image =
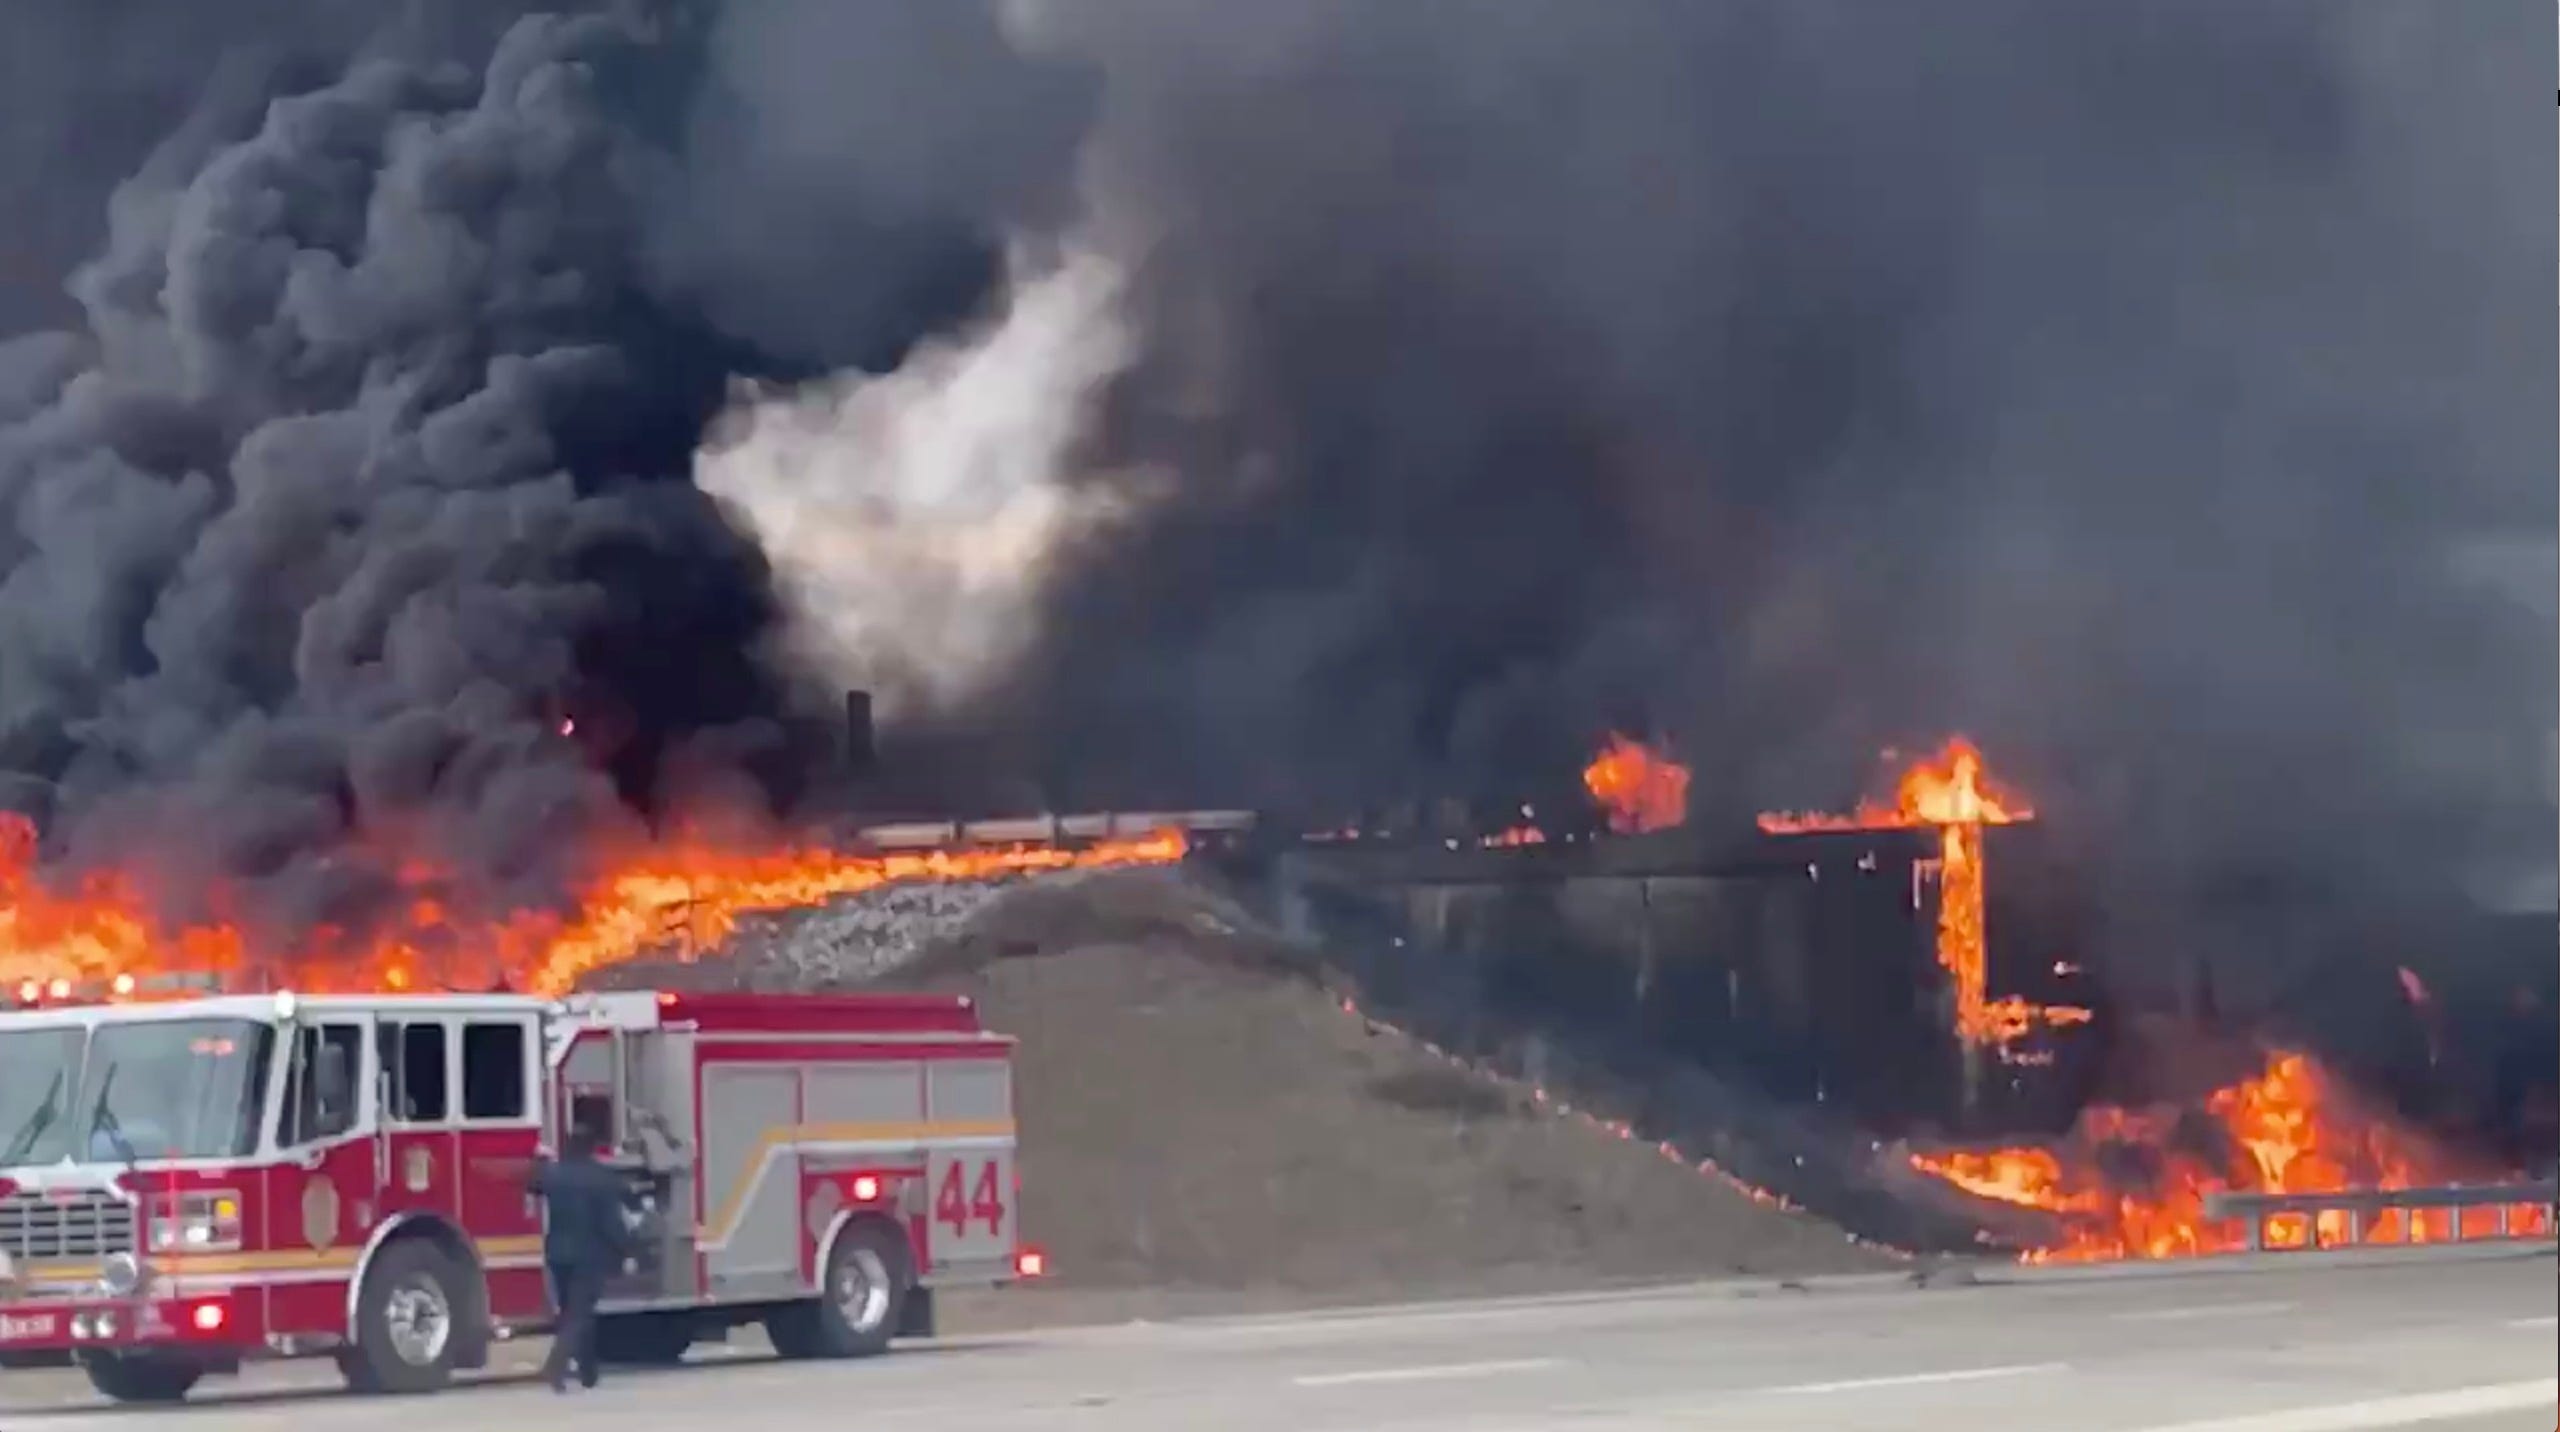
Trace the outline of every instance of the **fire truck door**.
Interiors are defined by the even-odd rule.
[[[285,1158],[267,1170],[262,1200],[265,1245],[293,1277],[278,1277],[267,1289],[269,1328],[279,1334],[341,1333],[344,1329],[346,1301],[342,1279],[350,1274],[376,1214],[378,1149],[374,1137],[373,1080],[369,1079],[365,1022],[314,1018],[293,1026],[286,1054],[286,1075],[279,1105],[277,1140]]]
[[[536,1019],[530,1014],[494,1011],[457,1018],[459,1204],[462,1224],[485,1251],[537,1253],[543,1225],[539,1205],[528,1197],[529,1179],[542,1137],[544,1076]],[[493,1304],[506,1302],[493,1285]]]
[[[564,1143],[569,1131],[584,1127],[604,1139],[609,1148],[618,1148],[623,1140],[619,1067],[620,1061],[619,1036],[606,1030],[579,1031],[556,1066],[553,1089],[555,1104],[549,1126]]]
[[[450,1074],[455,1065],[455,1027],[445,1019],[427,1018],[385,1019],[376,1026],[377,1076],[376,1098],[385,1153],[376,1170],[387,1175],[380,1196],[385,1217],[403,1213],[426,1213],[453,1220],[461,1218],[456,1107]]]

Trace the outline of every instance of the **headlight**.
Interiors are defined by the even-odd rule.
[[[150,1230],[150,1248],[156,1252],[204,1252],[237,1250],[241,1241],[241,1204],[239,1196],[230,1190],[181,1193],[155,1211]]]
[[[109,1296],[121,1298],[129,1296],[139,1289],[141,1278],[140,1261],[131,1253],[117,1253],[109,1256],[104,1262],[99,1280],[100,1289]]]

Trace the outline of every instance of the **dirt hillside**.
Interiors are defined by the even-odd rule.
[[[1243,915],[1178,872],[1130,872],[1047,881],[960,903],[899,970],[856,959],[860,978],[975,995],[993,1027],[1018,1036],[1025,1228],[1053,1257],[1055,1284],[1033,1298],[1006,1297],[1001,1314],[1098,1316],[1587,1286],[1601,1282],[1723,1275],[1804,1275],[1890,1266],[1826,1224],[1759,1204],[1655,1151],[1534,1103],[1522,1091],[1455,1069],[1401,1034],[1351,1015],[1319,984],[1306,955],[1258,933]],[[676,982],[775,986],[838,983],[792,949],[788,931],[768,931],[734,962],[623,971],[616,983]],[[847,923],[841,911],[812,924],[828,931]]]

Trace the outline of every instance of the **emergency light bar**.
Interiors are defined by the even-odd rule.
[[[21,978],[4,990],[9,1004],[20,1009],[85,1006],[126,1000],[168,999],[221,993],[220,977],[207,972],[175,972],[141,976],[124,973],[105,979],[75,979],[65,976]]]

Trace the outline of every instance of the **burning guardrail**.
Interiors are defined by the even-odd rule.
[[[2447,1193],[2464,1175],[2496,1176],[2424,1136],[2367,1111],[2306,1053],[2270,1054],[2260,1072],[2213,1091],[2198,1108],[2091,1106],[2064,1140],[2009,1147],[1912,1154],[1911,1165],[1978,1198],[2048,1214],[2058,1237],[2028,1255],[2031,1261],[2069,1262],[2188,1256],[2259,1248],[2443,1242],[2479,1236],[2548,1236],[2553,1229],[2546,1185],[2487,1185],[2507,1192]]]

